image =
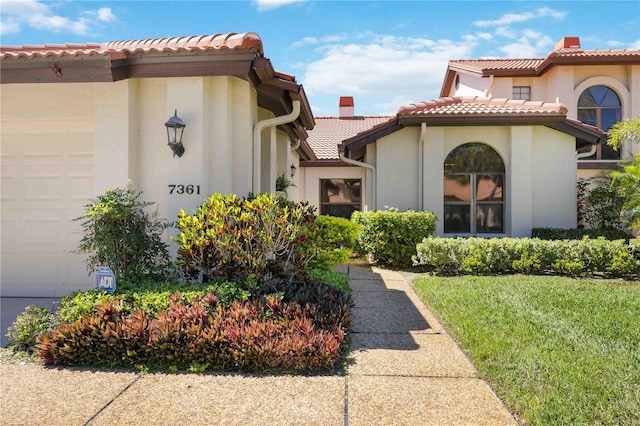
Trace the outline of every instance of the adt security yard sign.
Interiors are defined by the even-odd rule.
[[[106,290],[110,294],[114,294],[116,287],[116,279],[114,274],[112,270],[108,267],[100,267],[96,274],[96,286],[97,290]]]

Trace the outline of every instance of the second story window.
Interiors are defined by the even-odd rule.
[[[517,100],[521,100],[530,101],[531,99],[531,87],[529,86],[513,86],[513,88],[512,99]]]
[[[599,85],[588,88],[580,95],[578,102],[578,120],[584,123],[597,127],[606,132],[615,123],[621,120],[621,104],[620,99],[616,93],[608,87]],[[601,160],[618,160],[620,157],[619,152],[615,151],[607,145],[600,145],[597,149],[594,159]]]

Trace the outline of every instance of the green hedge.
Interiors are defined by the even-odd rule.
[[[340,264],[348,261],[355,246],[359,230],[359,225],[345,218],[322,215],[316,217],[316,222],[319,226],[321,243],[317,247],[317,253],[311,264],[314,266],[330,266]]]
[[[411,265],[411,259],[416,253],[416,245],[424,239],[432,235],[435,230],[436,216],[430,212],[417,212],[411,211],[399,212],[395,208],[367,213],[354,212],[352,220],[361,226],[357,241],[359,253],[372,256],[376,263],[402,267]]]
[[[616,240],[623,239],[627,240],[631,237],[627,233],[619,229],[603,228],[592,229],[584,228],[573,228],[569,229],[555,228],[533,228],[532,231],[531,238],[537,238],[545,240],[579,240],[585,237],[595,238],[602,237],[608,240]]]
[[[622,277],[640,273],[640,261],[634,258],[628,244],[623,240],[610,241],[603,238],[593,239],[586,238],[579,240],[546,240],[525,238],[521,239],[508,238],[498,239],[468,238],[427,238],[417,246],[417,254],[414,258],[414,265],[430,267],[439,272],[458,274],[491,274],[522,273],[533,274],[550,273],[573,276],[598,274],[614,277]]]

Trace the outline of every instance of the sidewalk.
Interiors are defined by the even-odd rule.
[[[340,271],[349,275],[354,299],[352,337],[347,376],[255,376],[243,374],[147,374],[54,368],[32,365],[0,364],[0,425],[329,425],[516,425],[515,421],[485,382],[477,378],[475,369],[402,277],[396,272],[350,265]]]

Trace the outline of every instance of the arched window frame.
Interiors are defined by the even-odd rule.
[[[469,142],[457,146],[450,151],[445,158],[443,166],[444,174],[443,178],[444,234],[471,235],[504,234],[506,225],[505,181],[506,177],[505,161],[497,150],[488,144],[480,142]],[[452,156],[456,151],[467,150],[473,146],[478,146],[488,150],[499,162],[499,170],[493,169],[476,169],[469,167],[456,170],[456,166],[447,167],[447,163],[452,160]],[[492,196],[487,199],[478,198],[479,189],[483,181],[485,188],[487,183],[494,186],[490,192]],[[466,194],[461,200],[451,196],[451,188],[456,186]],[[490,225],[487,219],[490,214],[499,219],[499,225]],[[463,155],[460,162],[469,164],[468,157]]]
[[[578,119],[578,103],[580,98],[584,91],[594,86],[605,86],[614,91],[618,97],[621,103],[621,118],[623,119],[630,116],[631,95],[629,91],[620,81],[612,77],[604,76],[594,76],[583,81],[574,88],[574,101],[571,114],[575,119]],[[582,161],[588,161],[602,158],[602,147],[598,145],[596,153],[592,159],[586,158]],[[620,148],[619,152],[623,152],[624,150]]]

